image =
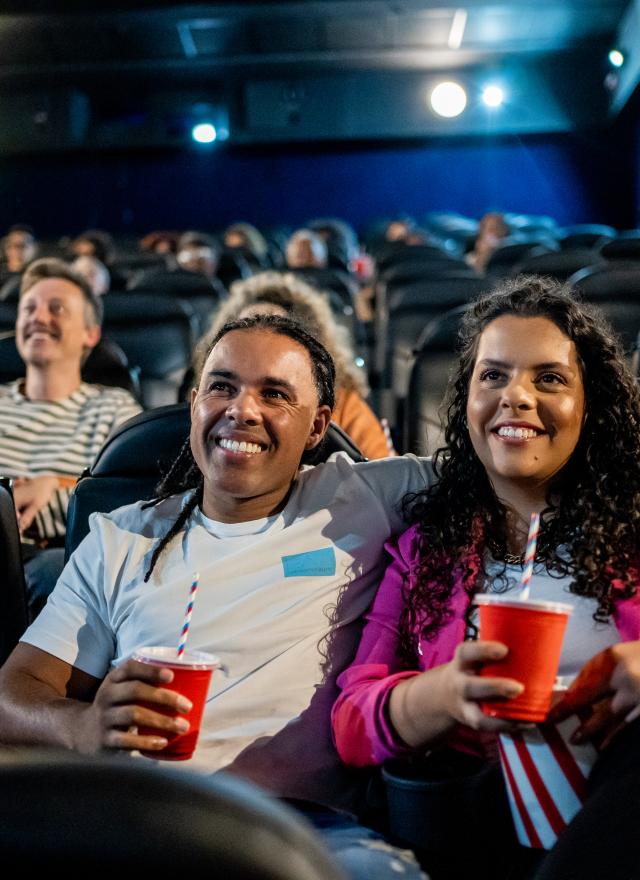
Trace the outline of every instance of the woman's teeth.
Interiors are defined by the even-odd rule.
[[[497,434],[502,437],[521,439],[531,439],[537,436],[539,432],[533,429],[507,426],[499,428]]]

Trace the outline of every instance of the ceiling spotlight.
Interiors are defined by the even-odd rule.
[[[431,107],[435,113],[443,117],[450,118],[456,117],[462,113],[466,106],[467,100],[466,93],[462,87],[457,83],[452,81],[446,81],[438,84],[431,93],[430,98]]]
[[[614,49],[609,52],[608,57],[609,61],[614,67],[619,68],[624,64],[624,55],[620,50]]]
[[[201,144],[208,144],[214,142],[217,138],[217,132],[215,126],[210,123],[199,123],[194,126],[191,133],[194,141]]]
[[[502,104],[504,100],[504,92],[498,85],[490,85],[485,87],[482,94],[482,100],[487,107],[496,108]]]

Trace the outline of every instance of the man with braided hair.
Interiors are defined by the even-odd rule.
[[[429,464],[411,457],[358,463],[340,454],[317,466],[301,466],[302,455],[318,447],[327,429],[334,400],[334,367],[330,356],[319,343],[291,319],[264,315],[229,323],[215,336],[197,388],[192,392],[190,438],[153,501],[91,516],[91,531],[69,561],[44,611],[28,631],[0,672],[0,742],[57,745],[91,754],[103,749],[159,751],[166,743],[164,732],[185,731],[186,720],[142,707],[142,703],[186,711],[184,698],[162,687],[172,674],[128,659],[138,647],[176,643],[193,572],[200,572],[200,584],[189,636],[190,647],[218,654],[227,670],[213,676],[196,754],[186,766],[209,773],[224,767],[284,797],[355,811],[367,778],[341,764],[330,737],[329,712],[336,695],[334,678],[353,656],[362,620],[381,575],[383,543],[403,526],[397,506],[407,491],[425,487],[432,480]],[[364,839],[372,833],[360,828],[358,845],[377,858],[392,858],[384,845],[368,846]],[[362,863],[363,877],[383,876],[371,865]],[[157,729],[156,736],[143,736],[136,731],[142,724]]]

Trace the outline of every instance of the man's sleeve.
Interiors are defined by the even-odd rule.
[[[99,516],[91,515],[91,532],[79,546],[65,567],[44,609],[23,635],[21,641],[28,643],[80,669],[97,678],[103,678],[109,670],[110,663],[115,654],[115,637],[110,625],[105,585],[103,534]]]

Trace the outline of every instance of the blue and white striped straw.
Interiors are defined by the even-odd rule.
[[[181,633],[179,645],[177,651],[177,656],[181,657],[184,653],[188,636],[192,613],[199,580],[199,572],[194,573],[189,593],[188,602]]]

